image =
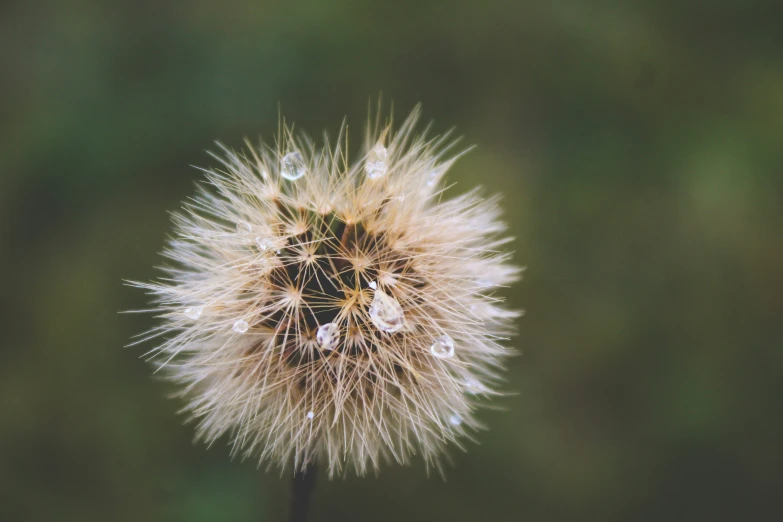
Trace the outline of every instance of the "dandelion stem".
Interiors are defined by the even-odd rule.
[[[291,487],[291,495],[289,513],[289,522],[306,522],[311,499],[316,485],[317,473],[317,465],[313,463],[304,469],[295,471]]]

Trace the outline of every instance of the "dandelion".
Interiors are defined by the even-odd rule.
[[[234,454],[302,472],[316,460],[332,475],[364,474],[388,459],[407,464],[415,453],[438,469],[448,446],[457,444],[479,426],[474,410],[496,391],[516,313],[505,309],[495,290],[516,280],[519,272],[502,249],[508,241],[496,199],[483,199],[476,190],[448,199],[443,176],[457,158],[446,156],[453,143],[447,137],[415,136],[418,108],[397,129],[369,125],[361,159],[349,163],[344,127],[335,144],[327,140],[321,148],[284,127],[274,147],[249,147],[241,154],[224,149],[220,167],[206,171],[206,182],[174,218],[175,233],[164,255],[172,262],[159,282],[133,284],[154,294],[154,310],[163,323],[139,340],[161,339],[148,355],[163,373],[178,385],[188,412],[197,423],[197,438],[210,443],[227,434]]]

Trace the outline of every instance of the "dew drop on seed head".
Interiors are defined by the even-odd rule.
[[[379,143],[369,153],[365,166],[365,170],[368,178],[373,179],[379,178],[383,176],[387,173],[388,169],[387,159],[388,155],[387,149],[383,145]]]
[[[435,339],[430,348],[431,353],[438,358],[449,358],[454,356],[454,342],[451,337],[446,334]]]
[[[232,328],[234,332],[242,334],[243,333],[247,332],[249,326],[247,322],[241,319],[234,322],[234,323]]]
[[[315,415],[313,411],[309,411],[306,416],[307,416],[307,418],[312,420],[313,419]]]
[[[269,250],[274,245],[271,239],[259,236],[255,238],[255,242],[260,250],[263,251]]]
[[[448,169],[450,163],[443,163],[445,164],[433,165],[431,169],[427,175],[426,182],[427,186],[431,187],[437,184],[438,182],[443,176]]]
[[[297,151],[293,151],[286,154],[281,160],[280,175],[287,180],[293,181],[298,179],[305,175],[306,169],[304,159],[301,153]]]
[[[382,331],[389,333],[393,333],[398,331],[404,326],[404,314],[401,306],[395,298],[387,295],[381,290],[375,292],[374,298],[369,308],[369,314],[372,321],[375,326]]]
[[[324,350],[330,351],[336,348],[340,341],[340,330],[337,324],[333,323],[328,323],[319,327],[316,334],[316,339],[320,347]]]
[[[366,166],[367,177],[371,179],[376,179],[381,177],[386,174],[388,168],[384,162],[376,161],[378,162],[368,162]]]
[[[495,285],[494,281],[488,278],[478,278],[477,280],[476,278],[476,283],[479,287],[484,288],[490,288],[497,285]]]
[[[374,159],[381,161],[386,161],[388,156],[388,152],[386,148],[379,142],[372,150],[372,154],[374,155]]]
[[[194,320],[199,318],[203,312],[203,308],[201,307],[189,307],[184,310],[184,315],[189,318]]]
[[[460,416],[456,415],[451,415],[449,419],[449,423],[454,426],[458,426],[462,424],[462,420]]]
[[[473,378],[468,378],[465,383],[465,387],[468,392],[475,395],[486,391],[486,389],[477,379]]]
[[[371,289],[376,290],[377,288],[377,282],[375,281],[371,281],[368,285]]]
[[[250,225],[250,224],[247,223],[243,221],[239,221],[236,225],[237,231],[240,233],[250,233],[252,229]]]
[[[426,182],[427,186],[431,187],[435,185],[440,179],[446,170],[446,165],[441,164],[433,167],[427,175]]]

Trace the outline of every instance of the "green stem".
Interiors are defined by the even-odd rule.
[[[316,485],[317,473],[317,467],[314,462],[303,470],[299,470],[295,471],[291,487],[291,495],[289,511],[289,522],[306,522],[309,509],[313,493]]]

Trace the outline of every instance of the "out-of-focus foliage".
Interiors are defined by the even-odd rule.
[[[527,310],[517,342],[524,355],[511,361],[507,386],[518,393],[496,402],[502,410],[481,413],[489,429],[467,453],[455,452],[447,483],[425,475],[423,467],[386,467],[378,478],[320,481],[314,503],[313,520],[587,521],[774,520],[783,441],[781,298],[783,291],[783,182],[783,33],[776,1],[585,2],[577,0],[527,2],[313,1],[259,2],[49,1],[4,3],[0,8],[0,409],[0,520],[278,521],[285,512],[287,479],[229,458],[226,446],[194,446],[168,386],[153,379],[139,349],[121,349],[131,335],[152,326],[152,318],[117,312],[145,306],[145,296],[121,285],[121,278],[150,279],[169,226],[167,212],[190,194],[200,173],[188,165],[214,165],[204,151],[217,139],[237,148],[243,136],[270,138],[277,127],[278,102],[288,120],[317,136],[323,128],[333,132],[345,114],[358,130],[367,118],[367,100],[382,91],[401,117],[419,100],[439,132],[453,126],[477,147],[450,173],[458,191],[480,182],[491,192],[502,192],[525,281],[506,293],[512,304]]]

